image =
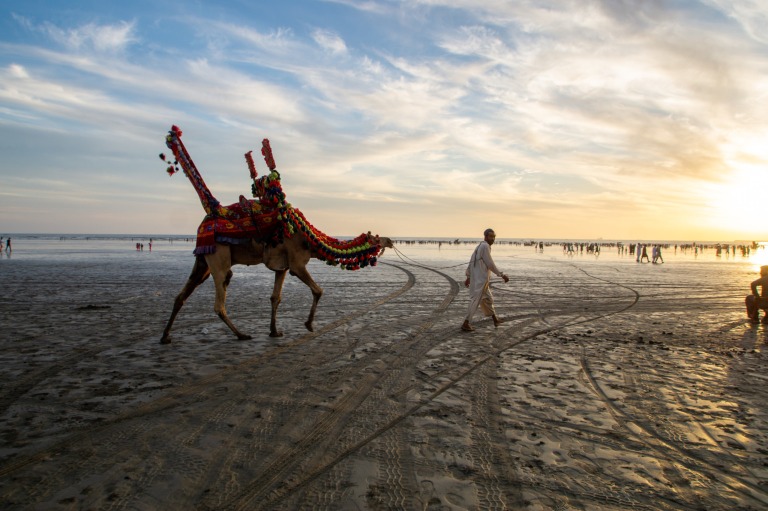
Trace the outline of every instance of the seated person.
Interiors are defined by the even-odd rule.
[[[761,277],[751,283],[751,289],[752,293],[746,297],[745,302],[748,316],[752,321],[757,322],[759,318],[759,310],[763,309],[764,312],[768,313],[768,264],[761,267]],[[763,323],[768,324],[768,314],[763,319]],[[757,287],[761,287],[761,293],[758,293]]]

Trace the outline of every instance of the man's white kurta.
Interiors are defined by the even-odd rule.
[[[483,311],[486,316],[494,315],[493,300],[489,285],[491,272],[499,276],[502,275],[496,266],[491,256],[491,247],[486,241],[482,241],[477,247],[471,258],[465,273],[470,280],[469,290],[470,300],[468,312],[466,319],[471,321],[473,316],[479,307],[482,307]]]

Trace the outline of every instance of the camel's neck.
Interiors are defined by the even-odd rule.
[[[203,207],[208,215],[215,214],[220,203],[211,193],[188,153],[181,140],[181,130],[174,125],[166,138],[166,145],[173,153],[176,160],[183,170],[197,192]]]
[[[351,240],[340,240],[325,234],[310,224],[299,210],[288,205],[281,213],[286,237],[290,237],[298,233],[306,239],[309,245],[312,256],[334,266],[339,265],[342,269],[355,270],[368,266],[375,266],[381,247],[370,242],[369,234],[362,234]]]

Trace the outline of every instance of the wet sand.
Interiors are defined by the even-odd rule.
[[[115,257],[61,256],[28,259],[19,248],[11,259],[0,259],[0,383],[0,509],[81,510],[424,509],[437,510],[753,510],[768,508],[768,331],[745,320],[743,299],[756,268],[738,257],[728,261],[666,253],[664,265],[638,264],[630,256],[564,256],[558,247],[547,247],[542,255],[524,247],[493,247],[497,263],[511,278],[509,285],[493,280],[497,311],[506,322],[497,328],[478,316],[473,334],[459,331],[468,302],[462,273],[473,247],[398,246],[404,257],[388,250],[378,267],[351,272],[312,262],[311,271],[324,290],[313,333],[303,328],[312,295],[296,278],[287,278],[279,319],[284,338],[268,338],[272,273],[261,267],[236,267],[227,305],[232,321],[255,338],[239,342],[212,312],[213,285],[207,281],[190,299],[176,322],[170,346],[158,342],[175,297],[192,267],[190,253],[157,245],[154,252]]]

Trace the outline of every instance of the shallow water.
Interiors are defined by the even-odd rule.
[[[56,256],[87,259],[128,258],[149,253],[160,259],[186,252],[191,255],[195,245],[195,236],[165,235],[154,237],[143,235],[21,235],[13,237],[12,252],[4,250],[0,253],[0,259],[22,258],[27,259],[44,259]],[[547,244],[542,251],[518,241],[500,240],[492,247],[495,257],[526,256],[538,258],[547,257],[587,263],[592,262],[611,261],[634,262],[635,255],[630,256],[627,248],[621,254],[614,245],[603,246],[598,254],[588,253],[586,248],[574,253],[566,253],[559,243]],[[665,262],[715,262],[719,264],[746,264],[756,268],[763,264],[768,264],[768,243],[760,243],[758,249],[745,256],[739,250],[718,252],[713,246],[702,247],[699,251],[681,248],[675,249],[673,245],[665,246],[662,256]],[[437,260],[461,260],[468,259],[479,240],[462,241],[458,243],[405,239],[396,241],[396,248],[406,257],[421,257]],[[144,244],[141,250],[136,249],[136,243]],[[651,252],[649,243],[648,248],[649,257]]]
[[[130,284],[140,279],[164,281],[173,288],[182,286],[193,264],[194,238],[181,236],[150,237],[118,235],[26,235],[13,238],[13,252],[0,251],[0,279],[6,291],[5,297],[21,298],[25,293],[24,283],[37,279],[49,280],[44,276],[55,264],[57,271],[85,282],[99,282],[107,289],[110,282],[126,287],[120,291],[129,294]],[[626,250],[622,253],[614,246],[604,246],[598,254],[581,251],[566,253],[560,244],[546,245],[542,251],[522,243],[502,240],[493,246],[492,253],[498,267],[514,278],[510,286],[536,291],[536,273],[549,265],[568,265],[586,269],[623,273],[626,279],[661,283],[687,289],[733,297],[740,303],[749,291],[749,283],[759,277],[759,267],[768,263],[768,249],[764,243],[747,255],[727,251],[719,253],[714,247],[705,247],[698,251],[671,246],[663,250],[663,264],[640,263]],[[424,266],[449,273],[458,280],[462,280],[465,266],[478,240],[455,243],[410,240],[397,242],[394,250],[389,249],[379,258],[383,262]],[[344,272],[314,259],[309,265],[319,284],[329,280],[335,281],[356,272]],[[262,266],[236,268],[234,281],[271,281],[272,273]],[[137,251],[135,243],[143,243],[143,249]],[[285,282],[290,287],[294,278]],[[149,239],[153,239],[151,251],[149,245]]]

